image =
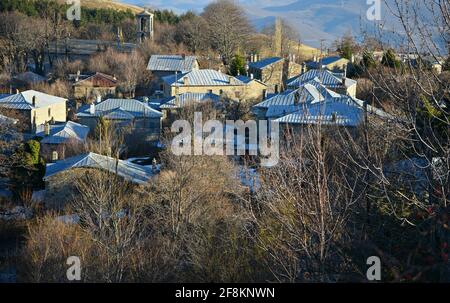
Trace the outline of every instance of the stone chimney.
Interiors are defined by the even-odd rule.
[[[45,136],[49,136],[50,134],[50,126],[48,122],[46,121],[44,125],[44,132]]]
[[[20,93],[19,89],[16,89],[16,94],[19,94]]]
[[[233,82],[234,78],[233,76],[228,76],[228,83],[230,84],[234,84],[234,80]]]
[[[75,82],[78,82],[80,77],[81,72],[79,71],[81,70],[78,70],[76,75]]]
[[[186,55],[184,52],[181,56],[184,61],[186,59]]]
[[[96,103],[100,103],[102,101],[102,97],[100,94],[96,96]]]
[[[183,84],[187,86],[189,85],[189,79],[186,75],[183,79]]]
[[[304,61],[301,65],[301,74],[302,74],[306,73],[306,64]]]
[[[253,80],[254,78],[254,74],[252,72],[250,75],[250,79]]]
[[[89,111],[91,115],[95,115],[96,111],[96,106],[94,103],[90,105],[90,107]]]

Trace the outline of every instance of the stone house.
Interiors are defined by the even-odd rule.
[[[266,84],[270,93],[278,93],[284,90],[284,84],[286,80],[300,73],[302,68],[301,65],[289,60],[278,57],[271,57],[255,62],[250,62],[248,71],[251,78],[257,79]]]
[[[343,72],[348,68],[346,67],[350,64],[350,60],[337,56],[328,56],[330,57],[325,57],[321,59],[316,57],[315,57],[313,61],[305,63],[308,69],[308,70],[313,69],[326,69],[330,71],[339,72]]]
[[[67,123],[51,124],[47,123],[38,127],[36,131],[36,136],[40,138],[41,150],[40,152],[42,157],[48,162],[53,162],[77,155],[83,150],[83,145],[86,141],[90,128],[86,126],[70,121],[65,122]]]
[[[218,95],[223,98],[227,98],[238,101],[257,100],[262,100],[267,90],[267,86],[263,83],[254,81],[246,83],[233,76],[222,73],[218,71],[205,69],[207,70],[194,70],[187,73],[171,75],[163,78],[164,86],[164,97],[171,97],[187,93],[205,93]]]
[[[86,101],[90,100],[94,100],[99,97],[105,98],[116,97],[117,81],[118,83],[117,77],[97,72],[95,74],[87,76],[82,76],[78,74],[75,79],[75,83],[73,84],[74,98],[78,100],[82,100]]]
[[[329,89],[341,94],[348,95],[352,97],[356,97],[357,89],[357,81],[346,77],[345,73],[335,73],[325,69],[323,70],[313,69],[308,71],[303,71],[302,74],[296,76],[288,80],[286,84],[288,90],[294,90],[299,88],[305,84],[313,80],[317,80],[324,86]]]
[[[161,128],[162,113],[150,107],[147,103],[132,99],[108,99],[102,102],[81,106],[76,115],[79,123],[88,126],[91,132],[94,131],[101,117],[114,124],[118,130],[127,128],[129,130],[124,139],[129,151],[145,153],[150,147],[151,143],[159,139]]]
[[[20,124],[25,126],[25,131],[34,132],[38,126],[50,121],[54,123],[67,121],[67,99],[54,96],[32,90],[28,90],[23,92],[11,95],[0,99],[0,108],[2,108],[2,113],[7,117],[9,112],[14,118],[18,118]]]
[[[196,56],[176,55],[151,55],[147,68],[152,74],[154,78],[152,84],[152,89],[162,91],[164,90],[163,85],[162,78],[167,76],[174,75],[176,72],[181,74],[190,72],[194,70],[199,70],[199,64]]]

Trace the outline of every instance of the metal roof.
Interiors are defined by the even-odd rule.
[[[45,134],[45,125],[40,125],[37,127],[36,136],[42,137],[41,143],[48,144],[60,144],[65,142],[68,140],[73,139],[81,142],[85,141],[89,132],[89,127],[70,121],[62,124],[49,125],[50,129],[50,133],[47,137]]]
[[[206,69],[204,70],[194,70],[190,72],[182,74],[172,75],[163,77],[163,81],[167,84],[174,86],[225,86],[233,85],[233,86],[246,84],[232,76],[219,72],[215,70]],[[187,78],[188,82],[186,85],[184,83],[184,78]]]
[[[79,110],[77,114],[78,117],[98,117],[102,116],[109,119],[117,119],[121,120],[125,118],[126,119],[141,118],[145,117],[150,118],[157,118],[162,117],[162,113],[152,108],[147,104],[143,102],[133,99],[109,99],[93,105],[95,106],[95,114],[92,115],[90,112],[90,105],[82,106]]]
[[[279,117],[287,114],[299,109],[302,104],[305,104],[321,102],[327,99],[340,97],[340,95],[326,88],[316,80],[314,80],[305,84],[297,90],[289,90],[282,93],[257,104],[255,108],[267,108],[266,117],[270,118]],[[295,105],[297,98],[298,104]]]
[[[0,99],[0,107],[21,110],[30,110],[35,108],[46,107],[54,104],[66,102],[68,100],[66,99],[50,95],[40,92],[32,90],[28,90],[17,94],[11,95],[7,97]],[[35,106],[32,105],[33,101],[33,97],[35,97]]]
[[[216,103],[220,101],[220,96],[215,94],[209,93],[183,93],[185,94],[181,94],[176,97],[175,96],[171,98],[165,103],[160,106],[161,109],[168,109],[179,108],[187,106],[193,103],[204,102],[212,101],[212,102]]]
[[[151,168],[135,164],[125,161],[93,153],[88,153],[52,163],[46,165],[46,172],[44,177],[44,181],[48,180],[49,177],[53,176],[65,171],[75,168],[93,168],[108,171],[112,173],[116,173],[123,178],[128,181],[139,184],[146,184],[154,174]]]
[[[282,60],[284,60],[280,57],[269,57],[271,58],[266,58],[262,60],[255,62],[253,62],[249,63],[249,67],[257,69],[263,69],[269,66]]]
[[[152,55],[150,59],[148,64],[147,69],[151,71],[155,71],[180,72],[185,73],[193,70],[195,63],[197,60],[197,56],[191,56],[171,55]]]
[[[305,104],[297,111],[275,120],[281,123],[298,124],[332,124],[342,126],[349,126],[354,127],[360,124],[364,115],[364,110],[360,107],[356,106],[350,102],[343,102],[332,99],[324,102],[313,104]]]
[[[321,70],[313,69],[292,78],[287,81],[287,86],[290,88],[297,88],[310,81],[316,78],[320,79],[320,81],[325,87],[330,88],[336,88],[343,87],[343,74],[336,73],[326,70]],[[352,81],[355,83],[357,82],[353,80],[347,79]]]
[[[326,66],[330,64],[334,63],[342,59],[349,61],[350,60],[337,56],[329,56],[331,57],[326,57],[321,59],[320,61],[316,62],[315,61],[309,62],[306,63],[309,68],[319,69],[321,62],[322,66]]]
[[[42,82],[46,82],[47,80],[46,78],[40,75],[30,71],[29,71],[22,73],[15,76],[13,78],[26,83],[32,84]]]

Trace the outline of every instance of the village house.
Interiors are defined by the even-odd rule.
[[[97,72],[95,74],[89,75],[82,75],[79,73],[75,76],[73,85],[74,99],[86,101],[94,100],[99,97],[104,98],[116,97],[116,91],[118,83],[117,77]]]
[[[139,151],[143,153],[149,149],[151,142],[159,139],[161,128],[161,123],[162,113],[152,108],[146,103],[133,99],[108,99],[102,102],[81,106],[76,115],[79,123],[88,126],[91,132],[94,131],[100,118],[102,118],[114,124],[119,129],[129,129],[129,133],[126,134],[125,141],[129,150],[135,151]]]
[[[45,183],[45,198],[46,206],[50,208],[63,209],[68,197],[77,192],[76,185],[76,180],[90,171],[94,172],[98,171],[115,174],[127,181],[136,186],[146,186],[159,172],[158,168],[150,166],[142,166],[131,162],[102,155],[93,152],[79,155],[52,163],[47,164],[45,175],[43,179]]]
[[[25,72],[14,76],[12,79],[11,87],[14,89],[29,89],[34,85],[47,82],[47,78],[44,77],[40,75],[30,71]]]
[[[174,113],[181,109],[189,106],[195,104],[211,102],[216,105],[220,102],[220,96],[215,94],[209,93],[186,93],[175,96],[162,99],[165,100],[160,104],[159,108],[163,113],[163,118],[167,118],[172,113]]]
[[[81,151],[89,133],[89,127],[71,121],[65,122],[67,123],[51,124],[47,123],[39,126],[36,132],[37,137],[41,138],[40,145],[41,143],[41,155],[47,162],[59,160],[74,156]]]
[[[324,86],[329,89],[339,93],[348,95],[352,97],[356,97],[357,89],[357,81],[351,79],[346,77],[345,73],[335,73],[328,70],[319,70],[315,69],[307,71],[303,69],[302,74],[294,77],[288,80],[286,85],[288,90],[294,90],[313,80],[317,80]]]
[[[393,119],[390,115],[381,110],[369,105],[365,102],[350,96],[339,94],[327,88],[318,81],[314,80],[304,84],[299,88],[295,90],[290,90],[261,102],[253,107],[253,111],[258,118],[272,120],[279,122],[282,128],[288,127],[294,130],[299,129],[304,125],[319,124],[353,128],[358,126],[364,121],[365,113],[373,117],[378,117],[384,119]]]
[[[253,81],[249,83],[245,83],[230,75],[224,74],[218,71],[206,69],[207,70],[194,70],[187,73],[171,75],[163,78],[164,86],[164,93],[165,97],[171,97],[187,93],[205,93],[218,95],[223,98],[227,98],[238,101],[257,100],[262,100],[267,89],[266,85],[262,83]]]
[[[164,91],[163,85],[162,78],[167,76],[174,75],[176,72],[181,74],[190,72],[199,69],[199,64],[196,56],[176,55],[151,55],[147,68],[152,74],[154,78],[152,84],[152,88],[155,90]]]
[[[313,61],[305,63],[309,71],[309,69],[326,69],[330,71],[340,72],[344,72],[347,68],[350,63],[350,60],[337,56],[332,56],[328,57],[320,58],[315,57]]]
[[[248,65],[249,68],[248,71],[250,78],[254,78],[259,80],[266,84],[270,93],[277,93],[281,92],[284,88],[284,84],[286,80],[292,77],[301,73],[301,65],[294,62],[290,60],[284,59],[280,57],[271,57],[255,62],[250,62]]]
[[[54,96],[32,90],[21,92],[0,99],[0,107],[3,115],[12,117],[20,120],[20,124],[25,126],[27,132],[34,132],[39,125],[43,125],[47,122],[55,123],[60,122],[66,122],[67,118],[67,99]]]

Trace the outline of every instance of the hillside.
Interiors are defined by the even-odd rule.
[[[110,8],[118,10],[125,10],[129,9],[134,13],[138,13],[142,11],[144,9],[140,7],[135,5],[134,5],[122,3],[120,1],[110,0],[81,0],[82,5],[83,7],[92,8]],[[59,2],[64,3],[66,3],[66,0],[59,0]]]

